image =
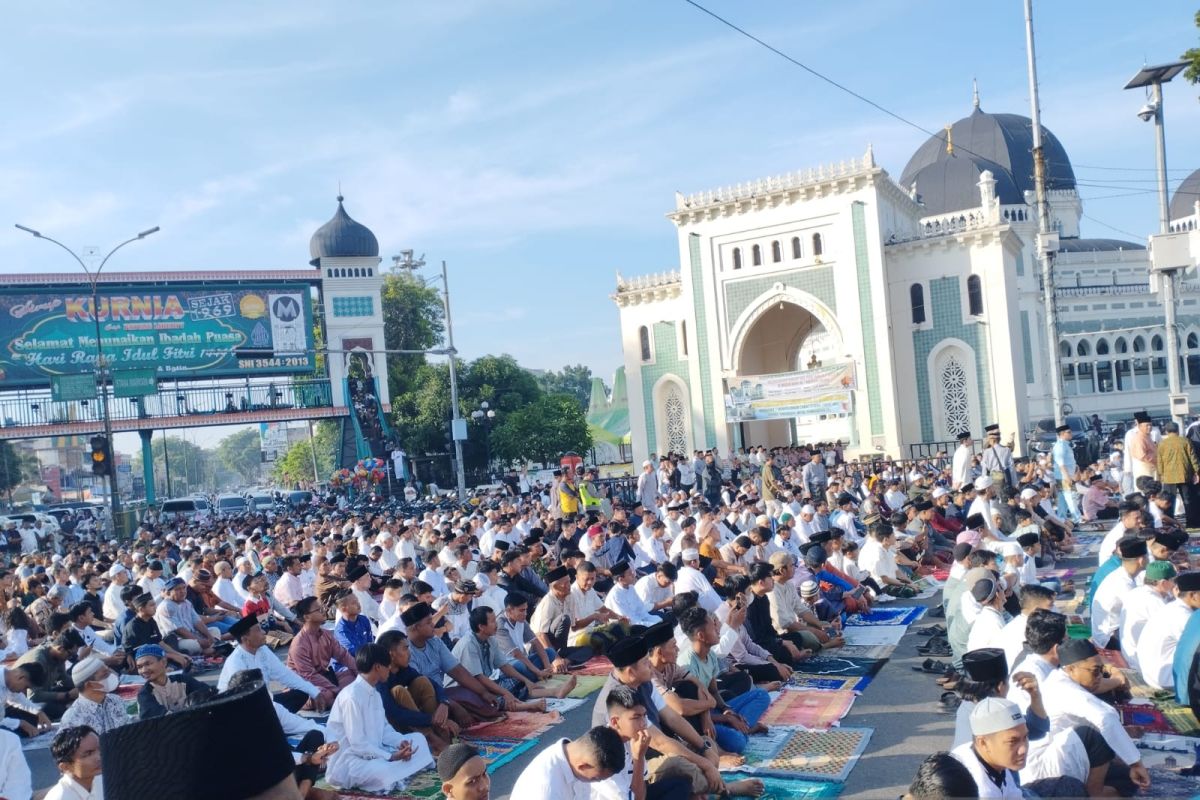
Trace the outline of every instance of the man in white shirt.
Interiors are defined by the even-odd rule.
[[[285,607],[290,608],[305,597],[300,577],[301,565],[298,555],[288,555],[283,558],[282,563],[284,571],[276,583],[273,593],[276,600]]]
[[[696,591],[699,597],[697,604],[714,614],[722,602],[708,580],[699,569],[699,551],[689,547],[681,552],[682,564],[678,570],[678,575],[675,581],[675,590],[677,594],[689,591]]]
[[[1121,559],[1121,565],[1102,580],[1092,600],[1091,613],[1092,639],[1105,648],[1110,647],[1119,629],[1121,609],[1125,598],[1138,584],[1138,579],[1147,562],[1147,546],[1145,541],[1136,537],[1125,537],[1118,542],[1117,551]]]
[[[588,800],[591,796],[591,787],[621,772],[625,765],[625,747],[618,733],[608,726],[596,726],[573,741],[565,738],[555,740],[529,763],[514,783],[511,796],[523,800]]]
[[[674,583],[677,577],[677,569],[673,562],[665,561],[658,564],[654,572],[638,579],[634,586],[634,590],[647,609],[652,614],[665,611],[671,607],[675,592]]]
[[[1135,533],[1141,526],[1141,507],[1134,503],[1122,503],[1119,508],[1119,517],[1116,523],[1106,534],[1099,547],[1097,565],[1102,565],[1109,559],[1115,550],[1117,541],[1126,535]]]
[[[218,692],[227,689],[231,678],[237,673],[249,669],[261,670],[264,681],[281,684],[286,690],[274,696],[274,700],[295,714],[309,702],[315,711],[324,711],[324,705],[318,688],[284,665],[266,644],[265,634],[255,615],[240,618],[229,630],[231,636],[238,644],[224,662],[217,684]]]
[[[895,559],[893,550],[896,540],[894,530],[890,524],[885,522],[878,522],[873,525],[862,547],[858,560],[859,568],[869,573],[885,593],[895,596],[913,596],[915,592],[911,585],[912,581],[901,573]]]
[[[963,431],[958,434],[959,447],[954,452],[952,463],[952,487],[957,490],[972,480],[970,471],[973,458],[972,445],[972,437],[970,431]]]
[[[999,583],[990,578],[983,578],[975,583],[971,590],[971,594],[980,605],[981,610],[970,630],[968,638],[967,651],[989,648],[1003,649],[1003,632],[1005,625],[1003,609],[1005,599],[1003,591]]]
[[[1022,587],[1020,591],[1021,613],[1009,621],[1000,633],[1000,646],[1005,652],[1008,664],[1015,665],[1025,645],[1026,628],[1030,615],[1039,610],[1052,610],[1055,595],[1053,591],[1037,584],[1030,584]]]
[[[611,572],[615,583],[604,599],[604,606],[614,613],[618,618],[626,620],[630,625],[647,627],[659,623],[661,619],[651,614],[647,605],[639,596],[634,586],[638,575],[625,560],[612,567]]]
[[[1200,571],[1189,571],[1178,574],[1175,579],[1176,600],[1167,604],[1164,610],[1151,618],[1142,630],[1137,652],[1139,667],[1146,683],[1158,689],[1173,689],[1175,684],[1173,663],[1180,637],[1196,609],[1200,607]]]
[[[112,621],[114,625],[119,623],[123,618],[126,608],[120,597],[122,589],[129,581],[129,573],[123,565],[116,563],[107,571],[111,582],[104,592],[103,612],[106,619]]]
[[[1162,614],[1174,596],[1173,592],[1176,570],[1169,561],[1155,561],[1148,564],[1143,575],[1143,584],[1136,587],[1125,597],[1120,614],[1119,639],[1126,662],[1134,669],[1140,668],[1137,653],[1141,635],[1150,620]]]

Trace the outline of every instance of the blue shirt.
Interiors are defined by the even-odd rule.
[[[1072,443],[1068,440],[1060,438],[1056,440],[1052,448],[1053,473],[1055,478],[1061,480],[1065,476],[1074,479],[1077,469]]]
[[[1173,661],[1173,672],[1176,701],[1187,708],[1190,702],[1189,681],[1193,663],[1200,645],[1200,613],[1193,612],[1179,637]]]
[[[1090,608],[1094,595],[1098,588],[1105,578],[1119,567],[1121,563],[1119,556],[1115,552],[1108,560],[1101,564],[1093,576],[1091,580],[1086,598],[1086,605]]]
[[[451,653],[440,637],[434,637],[427,641],[423,648],[418,648],[410,639],[410,667],[426,677],[436,686],[443,686],[446,672],[458,666],[459,662]]]
[[[335,625],[334,632],[336,639],[351,655],[355,655],[358,648],[363,645],[374,641],[370,622],[365,615],[359,614],[353,622],[344,617],[340,618]]]

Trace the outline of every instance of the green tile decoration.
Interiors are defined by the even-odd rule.
[[[1031,332],[1029,324],[1029,317],[1027,311],[1023,310],[1020,313],[1021,322],[1022,344],[1022,348],[1025,366],[1025,380],[1026,384],[1034,384],[1034,372],[1031,339]]]
[[[374,305],[372,296],[356,296],[352,297],[332,297],[332,309],[334,317],[369,317],[374,316]]]
[[[930,280],[930,305],[933,317],[933,328],[913,331],[917,400],[921,419],[922,439],[927,442],[939,440],[933,431],[932,388],[929,382],[928,358],[933,349],[945,339],[960,339],[974,350],[981,425],[994,419],[991,390],[990,361],[984,325],[965,323],[962,318],[961,280],[958,276]],[[1027,367],[1027,378],[1032,377]]]
[[[654,353],[654,363],[643,365],[641,369],[643,404],[646,425],[648,453],[656,453],[656,428],[653,390],[656,383],[664,376],[669,374],[679,379],[683,385],[690,387],[686,362],[679,358],[677,339],[675,324],[671,322],[659,322],[654,324],[652,332]]]
[[[703,414],[704,442],[695,441],[693,445],[696,450],[716,446],[715,421],[708,333],[708,320],[704,305],[704,286],[699,234],[689,234],[689,247],[691,278],[691,290],[694,306],[694,318],[697,343],[696,355],[699,360],[699,372]],[[697,423],[693,419],[693,427]]]
[[[777,283],[802,291],[814,296],[836,313],[836,300],[832,267],[819,267],[791,271],[767,276],[726,281],[723,286],[725,301],[727,333],[732,331],[732,327],[753,301]]]
[[[873,306],[864,205],[861,201],[857,201],[852,204],[852,221],[861,323],[863,331],[863,344],[866,367],[866,385],[871,431],[872,435],[882,435],[883,423],[875,325],[875,314]]]

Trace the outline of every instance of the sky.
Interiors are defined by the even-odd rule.
[[[107,268],[120,271],[306,268],[309,237],[332,215],[340,186],[349,214],[376,232],[385,264],[403,248],[449,264],[455,343],[465,359],[505,351],[533,369],[584,363],[607,381],[621,360],[617,309],[610,299],[617,271],[626,276],[678,269],[676,230],[666,218],[676,191],[696,191],[859,156],[872,144],[877,161],[896,178],[926,136],[797,68],[680,0],[429,0],[422,2],[91,3],[42,1],[9,7],[0,55],[6,113],[0,132],[0,261],[13,273],[70,271],[67,255],[10,227],[20,222],[77,247],[108,247],[154,224],[162,231],[121,251]],[[844,0],[839,3],[703,0],[703,4],[792,56],[930,131],[970,113],[972,79],[978,80],[984,111],[1029,114],[1021,0],[966,4],[944,0]],[[1071,156],[1085,205],[1084,235],[1142,240],[1157,228],[1153,129],[1135,117],[1144,97],[1121,88],[1142,64],[1169,62],[1200,41],[1194,26],[1195,1],[1039,0],[1035,13],[1043,119]],[[1200,88],[1178,79],[1165,88],[1168,162],[1173,184],[1200,165]],[[203,442],[232,431],[200,433]]]

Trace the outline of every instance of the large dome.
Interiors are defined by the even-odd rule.
[[[335,257],[379,257],[379,244],[371,230],[349,217],[343,206],[343,196],[337,196],[338,206],[333,218],[318,229],[313,235],[310,241],[310,264],[317,266],[320,259]]]
[[[1200,168],[1192,173],[1176,188],[1169,207],[1169,219],[1174,220],[1192,216],[1195,212],[1195,203],[1200,200]]]
[[[977,106],[971,115],[954,123],[950,130],[951,153],[944,134],[932,137],[919,148],[906,165],[899,182],[905,189],[918,182],[920,174],[932,165],[965,159],[975,162],[973,169],[958,169],[945,173],[967,179],[972,171],[977,175],[984,162],[996,174],[998,194],[1006,183],[1018,192],[1018,200],[1001,197],[1001,202],[1023,202],[1023,193],[1034,189],[1032,146],[1032,122],[1028,117],[1012,114],[988,114]],[[974,187],[945,186],[941,191],[937,187],[938,180],[928,180],[924,191],[917,185],[923,202],[931,214],[978,206],[978,189]],[[1043,127],[1043,143],[1046,166],[1046,186],[1048,190],[1075,189],[1075,177],[1068,156],[1058,139]],[[958,203],[969,195],[971,199],[965,206]],[[1005,174],[1003,178],[996,172],[995,165]]]
[[[918,197],[932,213],[973,208],[980,206],[979,177],[985,171],[990,171],[994,177],[996,195],[1002,205],[1024,203],[1023,194],[1014,183],[1007,169],[993,161],[960,153],[956,157],[937,161],[920,169],[904,184],[906,188],[915,185]],[[930,206],[931,197],[935,202],[937,207]]]

